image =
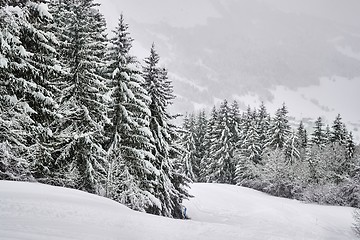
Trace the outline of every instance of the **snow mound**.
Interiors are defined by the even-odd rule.
[[[114,239],[152,239],[156,240],[175,239],[205,239],[209,240],[232,239],[356,239],[351,230],[352,218],[352,208],[321,206],[301,203],[296,201],[272,197],[256,191],[235,186],[216,184],[193,184],[190,192],[197,197],[185,202],[188,214],[193,219],[188,221],[170,219],[133,211],[122,205],[108,199],[80,191],[35,183],[0,181],[0,239],[4,240],[15,239],[54,240],[67,239],[95,239],[99,240]]]

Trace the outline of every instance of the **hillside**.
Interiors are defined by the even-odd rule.
[[[101,9],[107,20],[109,29],[113,29],[117,23],[117,17],[123,12],[130,25],[130,32],[135,41],[133,52],[142,59],[148,55],[151,45],[154,41],[173,82],[175,92],[178,97],[175,101],[174,108],[182,113],[203,108],[211,109],[213,105],[226,98],[230,101],[236,98],[242,110],[246,110],[247,105],[256,106],[263,100],[270,112],[274,112],[284,101],[288,105],[290,114],[298,119],[324,117],[329,123],[340,112],[346,123],[352,126],[355,136],[360,140],[359,125],[360,114],[349,107],[354,102],[359,101],[359,95],[355,89],[359,89],[360,65],[360,33],[359,20],[360,2],[353,0],[340,1],[332,0],[293,0],[289,1],[279,0],[221,0],[207,1],[203,0],[193,1],[169,1],[161,0],[145,3],[135,0],[125,0],[118,2],[102,0]]]
[[[146,214],[133,211],[111,200],[83,192],[74,190],[34,183],[0,181],[0,235],[2,240],[21,239],[47,240],[52,239],[155,239],[159,240],[174,239],[264,239],[356,239],[351,230],[352,218],[352,209],[343,207],[321,206],[310,204],[305,204],[297,201],[273,197],[253,190],[235,186],[216,184],[193,184],[190,192],[196,197],[185,203],[191,220],[175,220]]]

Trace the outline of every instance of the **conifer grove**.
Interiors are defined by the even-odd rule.
[[[148,58],[139,59],[131,54],[132,39],[124,16],[120,14],[117,27],[107,36],[105,19],[98,9],[99,5],[92,0],[24,0],[14,1],[0,0],[0,180],[33,181],[78,189],[110,198],[135,210],[175,218],[182,218],[182,201],[190,196],[187,189],[190,182],[200,182],[233,184],[253,188],[273,195],[326,204],[360,207],[360,152],[339,114],[328,127],[320,116],[310,128],[301,122],[295,124],[290,121],[285,103],[271,117],[263,103],[257,108],[241,111],[236,101],[231,103],[225,100],[209,112],[203,111],[184,115],[182,127],[175,126],[173,121],[179,114],[173,115],[168,111],[175,98],[171,80],[168,76],[168,70],[160,64],[160,56],[154,43],[149,49]],[[357,217],[360,226],[360,213]]]

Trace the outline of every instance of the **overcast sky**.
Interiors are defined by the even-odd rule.
[[[135,40],[133,52],[141,59],[148,55],[151,44],[155,42],[163,63],[169,70],[177,96],[174,109],[183,112],[212,106],[226,97],[229,101],[237,99],[243,109],[248,105],[255,107],[263,100],[272,114],[284,102],[288,105],[290,114],[298,119],[310,117],[314,118],[321,116],[331,121],[339,112],[355,133],[359,136],[360,124],[360,112],[356,106],[360,101],[360,0],[181,0],[99,0],[110,29],[115,27],[118,17],[122,11],[130,26],[130,33]]]

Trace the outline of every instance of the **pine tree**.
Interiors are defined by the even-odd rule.
[[[347,136],[347,132],[345,124],[341,121],[342,119],[339,113],[333,123],[332,127],[331,138],[331,142],[338,142],[343,145],[346,143]]]
[[[355,149],[356,146],[355,145],[352,132],[351,131],[347,137],[346,144],[346,148],[347,154],[346,152],[347,158],[348,159],[352,159],[354,157]]]
[[[300,145],[301,149],[306,149],[308,144],[308,139],[307,132],[304,126],[302,121],[301,120],[297,129],[297,136],[300,142]]]
[[[238,104],[236,101],[233,101],[233,102],[230,107],[229,111],[230,125],[230,129],[232,137],[231,140],[232,144],[234,147],[235,148],[239,141],[241,137],[240,128],[240,112]]]
[[[310,139],[311,144],[316,145],[322,148],[323,147],[324,147],[326,143],[326,139],[323,127],[324,125],[321,117],[319,117],[315,122],[314,130],[312,134],[310,135],[312,136],[311,141]]]
[[[182,216],[181,204],[182,200],[188,196],[187,191],[185,188],[187,184],[186,179],[183,175],[175,171],[173,163],[178,156],[178,148],[175,144],[174,140],[177,133],[175,127],[168,123],[173,117],[167,112],[167,108],[172,102],[174,98],[171,82],[167,77],[167,70],[158,66],[160,59],[153,44],[150,52],[150,56],[145,59],[145,66],[143,69],[143,76],[145,80],[145,85],[151,99],[150,110],[151,114],[150,123],[150,131],[152,132],[155,147],[153,151],[155,158],[153,165],[159,170],[159,174],[156,179],[157,183],[154,195],[161,201],[161,206],[155,206],[148,212],[160,215],[181,218]]]
[[[281,108],[277,110],[274,118],[269,129],[269,136],[268,141],[265,146],[272,148],[273,149],[283,149],[285,143],[290,134],[290,127],[287,115],[288,111],[284,103]]]
[[[205,182],[211,182],[215,181],[211,173],[215,172],[216,168],[216,163],[214,159],[215,149],[215,143],[217,140],[217,134],[216,129],[218,117],[218,112],[215,106],[214,106],[211,112],[209,120],[207,122],[206,132],[203,144],[203,147],[205,150],[204,156],[202,157],[200,167],[201,165],[200,177],[200,181]]]
[[[182,135],[182,143],[184,147],[184,154],[182,157],[182,161],[181,172],[183,172],[185,176],[186,176],[193,181],[196,179],[194,172],[194,168],[196,159],[196,147],[195,138],[196,140],[195,131],[195,118],[193,114],[188,115],[190,116],[185,115],[183,127],[184,131]]]
[[[231,140],[232,140],[231,124],[232,124],[230,116],[230,109],[226,100],[224,100],[219,109],[218,119],[217,120],[215,130],[217,138],[214,142],[212,148],[213,158],[215,162],[216,166],[215,171],[211,173],[212,178],[217,182],[224,183],[234,183],[235,172],[234,155],[234,146]]]
[[[261,162],[262,157],[264,150],[265,152],[265,147],[268,140],[268,134],[270,126],[271,119],[269,113],[268,115],[267,110],[263,102],[262,102],[258,111],[257,118],[257,126],[258,130],[257,130],[259,137],[259,144],[260,148],[259,157],[259,162]]]
[[[105,21],[93,0],[63,0],[67,8],[56,12],[62,16],[53,20],[64,30],[59,38],[61,51],[60,60],[62,67],[66,70],[66,74],[61,76],[59,87],[61,88],[62,93],[59,98],[60,106],[58,113],[61,117],[52,124],[56,130],[54,134],[57,142],[56,150],[54,154],[59,168],[67,180],[73,182],[74,187],[90,192],[103,194],[108,168],[106,153],[102,146],[104,139],[103,126],[106,119],[106,108],[104,100],[105,82],[102,71],[104,64],[103,58],[106,50]],[[67,22],[62,22],[65,18]]]
[[[258,127],[257,122],[255,118],[251,118],[249,124],[247,131],[243,134],[244,137],[242,141],[241,148],[242,155],[246,156],[248,158],[256,164],[260,164],[261,154],[262,156],[260,141],[260,137],[258,133]]]
[[[3,114],[0,127],[4,129],[1,143],[3,144],[2,155],[7,157],[4,161],[3,166],[11,166],[18,162],[19,168],[26,172],[30,166],[33,170],[36,177],[40,177],[49,171],[48,167],[51,160],[51,152],[45,145],[50,133],[49,125],[55,116],[56,103],[53,97],[57,90],[53,87],[51,80],[57,72],[57,65],[54,46],[56,42],[52,32],[48,31],[47,27],[52,18],[47,9],[45,1],[23,1],[21,2],[12,2],[9,8],[4,1],[1,6],[1,29],[0,38],[1,42],[0,63],[0,75],[3,80],[1,84],[1,107]],[[11,118],[12,124],[6,120]],[[10,165],[5,161],[13,161]],[[10,175],[16,178],[15,174]],[[3,167],[5,172],[7,167]]]
[[[203,110],[198,113],[196,120],[195,129],[195,149],[196,147],[195,157],[196,161],[193,165],[193,169],[196,180],[199,181],[201,180],[201,173],[202,169],[201,162],[206,153],[205,141],[206,141],[207,119],[206,115],[205,110]]]
[[[107,55],[107,59],[109,63],[107,68],[108,76],[107,86],[110,94],[109,117],[111,123],[106,132],[109,139],[106,148],[110,166],[108,174],[108,195],[112,198],[136,210],[145,211],[157,203],[152,202],[154,198],[152,190],[154,187],[150,182],[155,178],[156,168],[150,163],[155,159],[151,152],[153,146],[151,142],[152,136],[149,127],[150,111],[148,107],[151,98],[143,87],[144,81],[141,75],[141,67],[135,57],[130,54],[133,39],[129,35],[128,26],[124,21],[123,15],[121,14],[117,28],[113,31],[114,36],[111,40],[111,44]]]

